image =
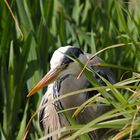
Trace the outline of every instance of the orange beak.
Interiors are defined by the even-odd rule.
[[[37,83],[28,94],[27,97],[29,97],[33,95],[39,90],[45,86],[51,83],[56,80],[61,72],[62,71],[63,71],[65,67],[63,66],[65,65],[62,65],[58,67],[53,70],[51,70]]]

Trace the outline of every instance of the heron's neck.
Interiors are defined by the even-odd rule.
[[[63,95],[64,94],[72,92],[78,90],[83,89],[86,82],[87,81],[84,75],[83,75],[78,79],[77,80],[77,75],[74,75],[68,74],[63,76],[58,80],[56,81],[55,86],[57,87],[57,91],[61,94]]]

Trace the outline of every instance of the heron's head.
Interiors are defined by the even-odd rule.
[[[50,70],[38,83],[29,93],[27,96],[29,97],[30,96],[34,94],[40,89],[56,80],[62,76],[66,74],[78,75],[81,70],[81,68],[77,61],[74,60],[77,59],[84,64],[85,62],[86,64],[87,59],[86,55],[78,48],[70,46],[64,46],[66,47],[61,47],[55,51],[51,58],[50,65],[51,69]]]

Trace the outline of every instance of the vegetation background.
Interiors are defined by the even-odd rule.
[[[59,0],[36,0],[32,1],[26,0],[1,0],[0,3],[0,140],[21,140],[28,122],[32,115],[37,109],[42,96],[46,89],[39,91],[41,93],[29,98],[25,97],[31,89],[41,78],[45,74],[49,68],[49,61],[53,52],[60,46],[64,46],[69,44],[80,48],[86,52],[94,53],[109,46],[113,46],[113,49],[109,49],[99,54],[100,57],[108,63],[105,65],[111,67],[118,82],[115,86],[107,84],[116,96],[118,102],[109,103],[115,106],[114,112],[107,114],[107,118],[113,115],[123,115],[124,119],[119,119],[112,122],[108,122],[98,125],[101,121],[105,121],[105,116],[100,117],[100,119],[93,122],[85,129],[76,129],[75,136],[70,138],[73,139],[80,134],[84,134],[87,131],[91,130],[91,126],[96,129],[100,127],[117,128],[118,132],[114,131],[107,136],[107,139],[136,139],[140,138],[140,118],[138,114],[140,113],[139,83],[140,79],[139,75],[140,69],[140,47],[139,43],[140,39],[140,0]],[[36,115],[33,119],[27,139],[32,140],[39,139],[43,136]],[[117,87],[118,85],[120,89],[118,92]],[[119,45],[121,47],[114,48]]]

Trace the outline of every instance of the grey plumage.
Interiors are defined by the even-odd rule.
[[[61,127],[69,125],[69,122],[63,113],[58,114],[57,112],[58,110],[70,108],[79,106],[87,100],[96,94],[98,93],[95,91],[87,93],[82,93],[62,99],[56,102],[52,102],[54,98],[56,98],[62,95],[75,91],[82,89],[87,89],[85,88],[92,86],[86,78],[84,74],[83,73],[79,79],[76,78],[81,70],[81,68],[79,64],[70,59],[67,55],[74,58],[78,58],[84,65],[86,63],[88,59],[92,56],[91,54],[83,53],[80,49],[69,46],[65,46],[67,47],[62,47],[57,50],[53,55],[51,61],[51,69],[55,69],[55,67],[59,67],[61,65],[65,65],[65,69],[63,73],[62,71],[57,78],[53,83],[49,84],[46,92],[42,99],[40,107],[46,104],[46,106],[40,111],[39,116],[40,123],[41,123],[45,131],[45,134],[47,134],[61,128]],[[76,118],[77,121],[82,124],[87,123],[101,115],[107,111],[111,109],[111,107],[107,107],[103,106],[101,107],[97,106],[93,106],[91,107],[87,107],[84,111],[80,112]],[[95,66],[97,63],[101,63],[103,62],[99,57],[95,56],[89,63],[88,66],[97,72],[104,77],[109,81],[112,83],[116,83],[109,69]],[[92,132],[90,135],[92,139],[100,139],[100,136],[98,136],[98,133]],[[105,85],[105,84],[96,74],[92,76],[97,79],[97,80],[101,85]],[[56,140],[62,135],[60,134],[51,137],[52,140]],[[75,110],[72,110],[68,112],[72,115],[74,111]]]

